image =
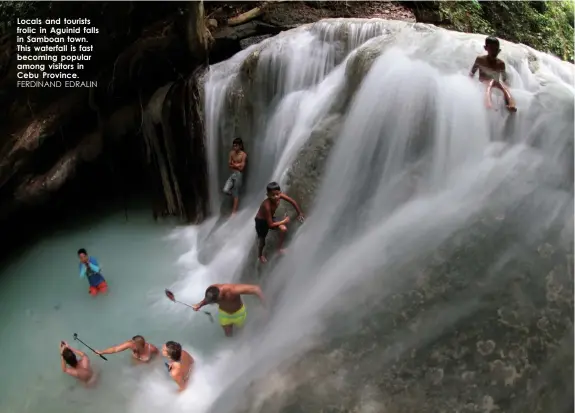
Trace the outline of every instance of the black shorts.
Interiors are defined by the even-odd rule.
[[[268,223],[267,225],[267,220],[259,218],[255,218],[255,227],[258,238],[262,238],[265,239],[270,229],[276,231],[277,227],[273,228],[269,228]],[[272,218],[273,222],[278,222],[278,218],[274,217]]]

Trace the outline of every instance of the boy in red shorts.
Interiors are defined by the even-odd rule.
[[[99,293],[107,293],[107,284],[101,273],[101,270],[97,261],[94,257],[88,256],[87,251],[83,248],[78,250],[78,256],[80,261],[79,266],[80,278],[84,278],[87,277],[90,285],[89,290],[90,295],[95,296]]]

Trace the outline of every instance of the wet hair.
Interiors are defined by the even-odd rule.
[[[132,337],[132,341],[134,341],[137,345],[144,346],[145,344],[145,340],[143,336],[139,335],[134,335],[136,336]]]
[[[182,350],[182,348],[180,344],[176,342],[172,341],[169,341],[165,343],[167,350],[168,356],[174,361],[179,362],[181,358]]]
[[[490,36],[485,39],[485,45],[486,47],[492,45],[493,45],[499,48],[500,44],[498,39],[496,37]]]
[[[205,294],[205,302],[208,303],[212,303],[217,302],[220,292],[219,288],[215,286],[211,286],[206,289]]]
[[[72,367],[76,367],[78,363],[76,356],[72,350],[66,347],[62,352],[62,356],[67,364],[71,366]]]
[[[266,188],[267,193],[269,193],[273,191],[281,191],[280,187],[278,183],[274,181],[269,183]]]
[[[241,138],[235,138],[232,143],[232,145],[233,145],[237,144],[240,148],[243,152],[244,151],[244,147],[243,142]]]
[[[87,253],[86,249],[82,248],[78,250],[77,255],[83,254],[87,255]]]

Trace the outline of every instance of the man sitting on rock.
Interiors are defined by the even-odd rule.
[[[476,71],[479,69],[479,80],[483,83],[487,85],[485,97],[486,106],[491,109],[492,105],[491,94],[492,87],[496,87],[502,91],[504,95],[507,107],[510,112],[517,112],[515,102],[508,89],[503,83],[507,80],[505,63],[496,56],[501,52],[499,41],[496,37],[488,37],[485,41],[484,49],[487,51],[487,55],[477,57],[470,72],[470,76],[474,77]]]

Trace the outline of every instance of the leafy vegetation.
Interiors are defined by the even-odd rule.
[[[435,2],[442,18],[450,28],[460,31],[493,35],[513,42],[522,43],[541,51],[551,53],[564,60],[574,62],[574,47],[573,43],[575,2],[571,0],[563,1],[462,1],[445,1]]]

